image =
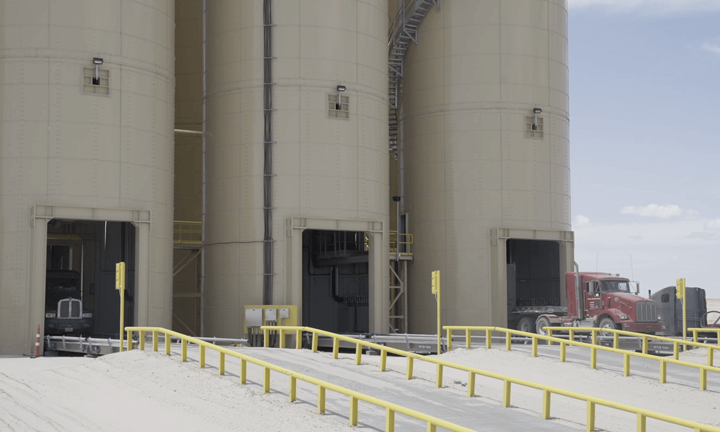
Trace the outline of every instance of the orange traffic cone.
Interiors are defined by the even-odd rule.
[[[31,358],[38,358],[40,355],[40,325],[38,325],[36,336],[35,345],[35,353],[33,357]]]

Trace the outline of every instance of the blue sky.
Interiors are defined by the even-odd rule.
[[[720,0],[569,0],[570,107],[573,227],[576,234],[576,260],[582,270],[618,273],[639,281],[644,294],[675,284],[676,278],[685,277],[688,285],[706,288],[708,298],[720,298]]]

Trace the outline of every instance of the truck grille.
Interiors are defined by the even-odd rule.
[[[75,299],[70,298],[58,301],[58,318],[67,319],[77,319],[81,318],[82,314],[82,303],[79,299]]]
[[[646,301],[637,303],[637,322],[657,322],[657,305],[653,302]]]

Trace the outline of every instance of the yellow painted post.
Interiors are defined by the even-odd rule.
[[[707,369],[701,369],[700,372],[700,390],[704,391],[707,390]]]
[[[356,346],[356,350],[355,361],[356,365],[361,365],[362,349],[362,345],[359,343],[357,343]]]
[[[436,295],[437,311],[437,353],[438,355],[442,353],[441,334],[441,294],[440,271],[438,270],[432,272],[432,294]]]
[[[676,360],[680,359],[679,358],[679,342],[674,342],[673,345],[673,358]]]
[[[119,344],[119,351],[122,352],[124,347],[124,298],[126,270],[124,262],[118,262],[115,267],[116,273],[116,290],[119,290],[120,300],[120,328],[119,335],[120,339]]]
[[[187,343],[188,343],[186,339],[182,339],[181,345],[181,349],[182,353],[181,356],[181,360],[182,362],[186,362],[187,360]]]
[[[159,331],[155,330],[153,332],[153,351],[157,352],[158,350],[158,332]]]
[[[412,357],[408,357],[407,360],[407,366],[406,379],[409,380],[413,378],[413,359]]]
[[[626,377],[630,375],[630,355],[626,353],[625,355],[624,353],[624,376]]]
[[[613,338],[613,348],[615,349],[619,349],[619,333],[615,332],[614,331]]]
[[[285,348],[285,333],[284,329],[280,329],[279,332],[279,338],[280,336],[279,343],[279,347],[281,348]]]
[[[269,331],[266,327],[264,330],[263,328],[264,347],[269,347]]]
[[[686,278],[679,278],[676,282],[676,297],[682,301],[683,313],[683,341],[686,341],[687,337],[687,314],[685,297],[686,295]],[[684,350],[688,349],[687,345],[684,345]]]
[[[638,412],[637,417],[637,432],[645,432],[646,430],[646,416]]]
[[[325,395],[326,391],[325,387],[319,386],[318,389],[318,413],[323,414],[325,413],[325,403],[326,399]]]
[[[312,347],[312,352],[317,352],[318,350],[318,340],[319,336],[318,336],[317,332],[313,332]]]
[[[552,329],[548,329],[548,336],[551,337],[553,336],[553,331]],[[548,345],[552,345],[553,344],[552,340],[548,340]]]
[[[386,432],[394,432],[394,428],[395,424],[394,420],[395,416],[395,412],[389,408],[386,408]]]
[[[488,329],[486,331],[486,347],[487,349],[491,349],[492,345],[492,331]]]
[[[563,362],[567,361],[566,360],[567,343],[561,343],[560,361]]]
[[[510,406],[511,398],[511,382],[508,380],[504,380],[503,401],[503,407],[508,407]]]
[[[506,336],[506,349],[507,351],[511,351],[511,334],[507,331],[505,332]]]
[[[169,334],[165,333],[164,337],[165,341],[165,355],[168,355],[169,357],[171,350],[171,338]]]
[[[575,333],[573,329],[570,329],[569,332],[569,340],[575,341],[574,340],[574,333]]]
[[[247,381],[247,362],[245,359],[241,359],[241,361],[240,380],[241,384],[245,384]]]
[[[472,344],[471,335],[471,331],[470,329],[466,329],[466,347],[467,349],[471,349]]]
[[[333,358],[336,359],[338,358],[339,348],[339,339],[337,338],[333,338]]]
[[[542,418],[545,419],[549,419],[550,417],[550,410],[551,394],[549,390],[543,390],[543,405]]]
[[[270,391],[270,372],[271,372],[270,368],[266,367],[264,367],[263,382],[263,393],[269,393]]]
[[[383,349],[382,351],[381,349],[381,354],[380,371],[383,372],[386,370],[387,358],[387,351]]]
[[[447,347],[448,351],[451,351],[452,349],[452,330],[448,328],[446,333],[447,335]]]
[[[693,341],[697,343],[699,339],[698,331],[697,330],[693,330]]]
[[[296,400],[296,396],[297,380],[294,376],[290,376],[290,381],[289,400],[290,402],[294,402]]]
[[[642,339],[642,353],[644,354],[648,354],[648,343],[649,339],[647,336],[643,336]]]
[[[586,426],[586,430],[587,432],[591,432],[595,430],[595,403],[590,401],[587,401],[587,411]]]
[[[201,345],[200,346],[200,353],[199,366],[202,368],[206,367],[205,366],[205,359],[206,355],[205,350],[205,346]]]
[[[436,388],[440,388],[442,387],[443,379],[443,365],[441,364],[437,364],[436,375]]]
[[[224,352],[220,352],[219,355],[219,375],[224,375],[225,373],[225,354]]]
[[[127,339],[128,343],[127,350],[129,351],[133,349],[132,336],[132,331],[128,330],[127,333]]]
[[[713,358],[714,354],[714,349],[710,347],[708,349],[708,366],[713,366],[714,360]]]
[[[350,425],[353,426],[357,426],[358,422],[358,399],[355,397],[351,397],[350,400]]]
[[[139,341],[140,349],[140,350],[144,350],[145,348],[145,331],[140,331]]]
[[[427,432],[436,432],[438,427],[430,422],[428,422],[427,425]]]
[[[592,330],[592,343],[593,345],[597,345],[597,338],[598,334],[596,330]]]
[[[536,337],[532,337],[532,355],[533,357],[537,357],[538,355],[538,338]]]
[[[296,346],[295,348],[299,350],[300,349],[302,348],[302,330],[299,330],[299,328],[296,332]]]
[[[667,363],[664,361],[660,360],[660,383],[666,383],[667,379]]]
[[[468,397],[473,397],[475,393],[475,385],[476,379],[475,381],[476,374],[471,371],[469,372],[468,383]]]
[[[591,369],[596,369],[597,367],[597,349],[594,347],[592,347],[591,350]]]

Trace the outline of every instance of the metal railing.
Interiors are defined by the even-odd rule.
[[[174,243],[202,244],[202,222],[194,221],[174,221],[173,236]]]
[[[443,327],[447,332],[448,349],[452,349],[452,331],[457,330],[465,331],[466,347],[471,348],[470,332],[474,331],[485,331],[486,343],[486,348],[492,348],[492,332],[504,333],[506,341],[506,350],[511,351],[511,336],[514,335],[532,338],[532,357],[538,357],[538,340],[547,341],[549,346],[557,342],[560,346],[560,362],[566,362],[566,349],[568,345],[587,348],[591,350],[590,369],[597,369],[597,351],[611,352],[623,355],[624,371],[622,375],[626,377],[630,375],[630,358],[635,357],[658,361],[660,365],[660,383],[667,383],[667,364],[674,364],[696,369],[700,372],[700,390],[707,390],[707,371],[720,373],[720,368],[712,366],[712,354],[708,355],[709,366],[678,360],[677,355],[673,358],[660,357],[648,354],[648,338],[655,338],[655,336],[639,334],[617,330],[613,338],[613,347],[598,345],[598,332],[613,331],[612,329],[601,328],[585,328],[577,327],[572,329],[568,339],[553,337],[551,331],[561,329],[568,332],[568,328],[556,327],[544,327],[551,334],[547,336],[498,327],[482,326],[447,326]],[[642,353],[619,349],[619,332],[643,337]],[[574,331],[592,331],[592,344],[574,341]],[[699,343],[678,341],[674,339],[662,338],[678,343],[674,345],[674,353],[678,353],[678,345],[685,343],[704,348],[709,347],[708,352],[712,353],[714,349],[720,348]]]
[[[698,344],[699,340],[699,333],[701,332],[712,333],[716,333],[716,338],[718,343],[718,347],[720,347],[720,328],[713,328],[701,327],[699,328],[688,328],[687,330],[693,332],[693,341]]]
[[[399,233],[400,241],[398,239],[398,235],[396,230],[390,230],[389,243],[390,254],[397,254],[399,246],[400,250],[400,255],[405,256],[413,256],[412,252],[411,247],[414,242],[414,238],[413,234],[407,233]]]
[[[436,365],[436,387],[442,387],[444,367],[463,371],[468,373],[468,397],[474,396],[475,390],[475,379],[477,375],[488,377],[503,381],[503,387],[502,406],[508,408],[511,404],[511,385],[516,384],[542,391],[543,398],[542,419],[550,419],[551,405],[551,398],[553,394],[587,402],[586,431],[595,431],[596,406],[602,406],[630,413],[637,414],[637,432],[646,432],[646,422],[648,418],[655,419],[669,423],[692,428],[697,432],[720,432],[720,428],[623,404],[554,387],[514,378],[504,375],[450,362],[436,358],[424,356],[326,331],[308,327],[293,327],[263,326],[266,347],[269,341],[269,331],[280,331],[281,348],[285,348],[284,339],[285,334],[296,333],[296,350],[301,348],[302,332],[312,332],[312,351],[317,352],[319,335],[323,335],[333,339],[333,358],[338,358],[340,340],[349,342],[356,345],[355,360],[356,365],[361,365],[362,351],[363,346],[381,352],[380,367],[381,372],[386,370],[388,353],[402,356],[407,358],[406,379],[413,379],[413,361],[417,360],[431,363]],[[500,329],[494,327],[490,329]]]
[[[139,332],[139,350],[145,350],[145,333],[152,333],[152,343],[153,351],[158,351],[158,337],[160,333],[164,333],[165,345],[165,355],[171,355],[171,336],[181,339],[181,358],[183,362],[187,361],[187,349],[189,342],[200,347],[199,360],[199,367],[204,368],[206,364],[206,349],[211,349],[219,352],[219,361],[218,370],[220,375],[225,375],[226,356],[234,357],[240,359],[240,382],[244,385],[247,381],[247,363],[254,364],[263,368],[263,377],[262,384],[264,393],[269,393],[271,389],[271,371],[283,374],[289,377],[290,381],[289,400],[293,403],[297,398],[297,379],[318,386],[318,396],[317,409],[319,413],[325,413],[326,390],[330,390],[350,397],[350,425],[356,426],[358,422],[358,401],[366,402],[386,409],[386,431],[391,432],[395,431],[395,414],[399,413],[426,422],[428,431],[436,431],[437,426],[456,432],[473,432],[473,430],[402,406],[347,389],[343,387],[283,368],[238,352],[167,329],[156,327],[126,327],[127,337],[130,342],[134,332]],[[281,346],[284,346],[284,336],[285,332],[281,330]],[[301,342],[300,331],[297,331],[297,340]],[[266,329],[265,334],[266,345],[269,339]],[[132,343],[127,349],[132,350]],[[275,330],[279,327],[268,327]]]

